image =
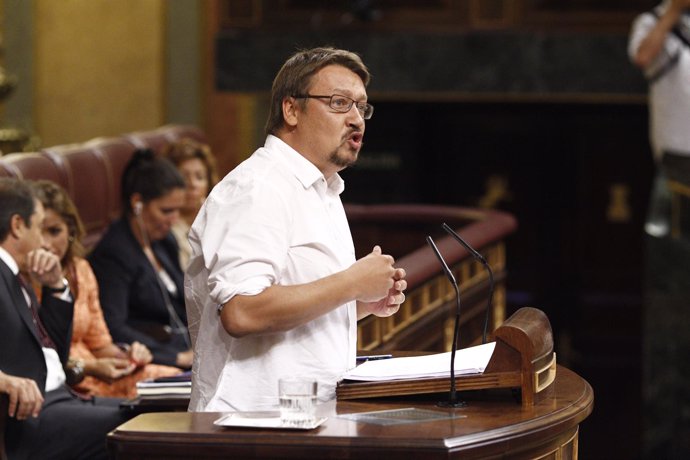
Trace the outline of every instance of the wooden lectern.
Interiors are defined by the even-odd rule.
[[[551,327],[547,317],[541,310],[526,307],[519,310],[494,331],[496,346],[485,372],[481,374],[456,376],[456,387],[458,391],[504,388],[515,388],[521,390],[522,406],[531,406],[551,392],[552,386],[556,376],[556,357],[553,348],[553,339]],[[338,400],[395,396],[430,393],[441,393],[449,390],[449,377],[436,378],[406,379],[377,382],[365,382],[341,381],[335,390]]]

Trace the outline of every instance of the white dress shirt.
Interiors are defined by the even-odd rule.
[[[185,278],[185,293],[190,333],[194,347],[193,382],[190,411],[266,410],[278,407],[278,379],[284,376],[309,377],[318,380],[320,402],[335,397],[335,384],[343,373],[355,366],[357,331],[356,302],[349,302],[306,324],[285,332],[238,338],[231,337],[222,327],[218,307],[236,295],[255,295],[272,285],[293,285],[311,282],[347,268],[355,262],[354,246],[340,196],[345,184],[337,174],[327,180],[313,164],[278,138],[268,135],[264,146],[227,175],[212,191],[192,226],[189,238],[193,253]]]

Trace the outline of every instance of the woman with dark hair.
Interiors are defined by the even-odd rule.
[[[84,251],[80,241],[84,233],[82,224],[76,208],[64,189],[52,181],[42,180],[34,184],[35,191],[45,210],[45,217],[42,228],[44,247],[59,257],[64,275],[68,281],[74,298],[74,309],[72,325],[72,334],[69,357],[73,369],[78,369],[84,376],[83,380],[74,385],[77,390],[94,395],[130,398],[136,396],[136,382],[151,378],[174,375],[181,372],[179,368],[152,364],[152,355],[146,346],[138,342],[116,345],[113,341],[104,319],[99,299],[97,281],[89,264],[82,256]]]
[[[178,257],[179,248],[171,232],[171,227],[177,220],[185,199],[185,183],[175,166],[166,159],[157,158],[150,149],[136,151],[123,172],[122,183],[123,216],[110,226],[89,257],[100,288],[100,300],[108,327],[115,341],[129,343],[137,341],[147,346],[152,351],[154,363],[187,368],[191,368],[192,354],[187,329],[183,287],[183,276]]]

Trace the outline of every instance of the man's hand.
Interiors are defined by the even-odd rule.
[[[17,377],[0,372],[0,393],[6,393],[9,397],[9,403],[8,416],[14,417],[18,420],[25,420],[31,416],[35,418],[39,415],[44,399],[35,381],[27,378]]]
[[[355,263],[351,268],[359,277],[355,282],[362,292],[357,297],[358,320],[370,314],[383,317],[390,316],[398,311],[400,305],[405,299],[404,291],[407,287],[406,274],[404,269],[393,267],[394,259],[389,255],[383,255],[380,246],[375,246],[372,252]]]
[[[355,300],[362,302],[376,302],[385,298],[393,287],[396,269],[393,267],[394,261],[393,257],[382,253],[381,249],[378,245],[373,248],[371,253],[355,262],[348,270],[352,277],[352,283],[357,292]]]
[[[405,279],[406,273],[404,269],[400,268],[395,269],[393,277],[394,282],[392,287],[384,298],[374,302],[358,302],[358,320],[370,314],[381,317],[386,317],[395,314],[399,309],[400,305],[404,302],[405,298],[404,290],[407,288],[407,282]]]
[[[61,288],[63,276],[62,269],[58,256],[42,248],[39,248],[28,253],[27,258],[27,266],[30,274],[42,285],[54,288]]]

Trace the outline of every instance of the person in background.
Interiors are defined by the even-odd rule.
[[[180,248],[180,263],[183,270],[187,267],[191,254],[191,247],[188,241],[189,230],[202,204],[217,181],[217,176],[215,160],[208,146],[189,138],[184,138],[168,146],[164,152],[164,156],[170,160],[179,170],[185,181],[186,186],[185,203],[180,212],[181,218],[172,226],[172,231]]]
[[[98,282],[100,301],[109,330],[116,342],[130,343],[138,342],[146,346],[153,355],[153,363],[186,369],[191,367],[192,357],[187,330],[183,290],[183,273],[179,264],[178,246],[170,230],[177,220],[185,198],[185,182],[172,163],[165,159],[156,157],[151,150],[136,150],[125,168],[121,185],[123,213],[122,218],[111,224],[88,258]]]
[[[122,400],[115,398],[82,398],[70,391],[63,368],[66,364],[69,351],[73,305],[71,287],[64,277],[59,258],[54,254],[42,248],[43,207],[28,183],[20,180],[3,178],[0,182],[0,350],[0,393],[8,394],[9,404],[4,440],[6,453],[9,459],[107,459],[106,435],[134,414],[119,407]],[[41,285],[42,295],[40,305],[30,286],[32,281]]]
[[[59,257],[64,275],[68,281],[74,297],[73,331],[69,355],[72,367],[82,371],[83,379],[74,386],[78,390],[92,395],[131,398],[136,396],[136,382],[146,379],[179,374],[180,368],[151,364],[152,354],[146,346],[136,341],[130,344],[116,345],[113,341],[104,319],[99,299],[98,284],[89,263],[81,256],[84,251],[80,243],[84,230],[76,208],[66,192],[54,182],[43,180],[33,184],[46,212],[42,230],[45,249]]]
[[[639,15],[633,23],[629,39],[628,53],[632,62],[642,70],[649,84],[649,106],[650,142],[657,167],[645,229],[648,234],[655,237],[662,237],[668,235],[670,223],[670,193],[665,182],[669,174],[683,174],[686,182],[690,182],[690,130],[687,123],[690,118],[690,0],[665,0],[652,10]]]
[[[665,0],[652,9],[637,16],[631,28],[628,51],[629,57],[643,72],[648,82],[649,135],[656,170],[644,228],[647,235],[643,252],[644,257],[642,343],[642,430],[640,459],[690,459],[690,391],[687,383],[690,378],[690,368],[687,364],[690,345],[685,333],[690,326],[688,303],[690,292],[688,261],[690,257],[687,228],[682,222],[687,218],[687,200],[679,193],[677,206],[672,206],[670,179],[687,187],[690,183],[690,81],[690,0]]]
[[[394,260],[377,246],[366,256],[356,261],[353,241],[340,197],[345,185],[338,172],[357,161],[367,119],[371,117],[374,108],[367,102],[368,71],[357,54],[331,48],[318,48],[297,53],[286,62],[274,80],[266,144],[226,176],[210,193],[192,226],[189,239],[194,252],[184,280],[191,337],[194,343],[193,385],[189,410],[196,411],[258,410],[277,407],[279,378],[297,376],[318,380],[319,401],[335,398],[335,385],[343,373],[355,366],[357,343],[357,320],[371,314],[388,317],[398,311],[406,285],[404,269],[394,267]]]

